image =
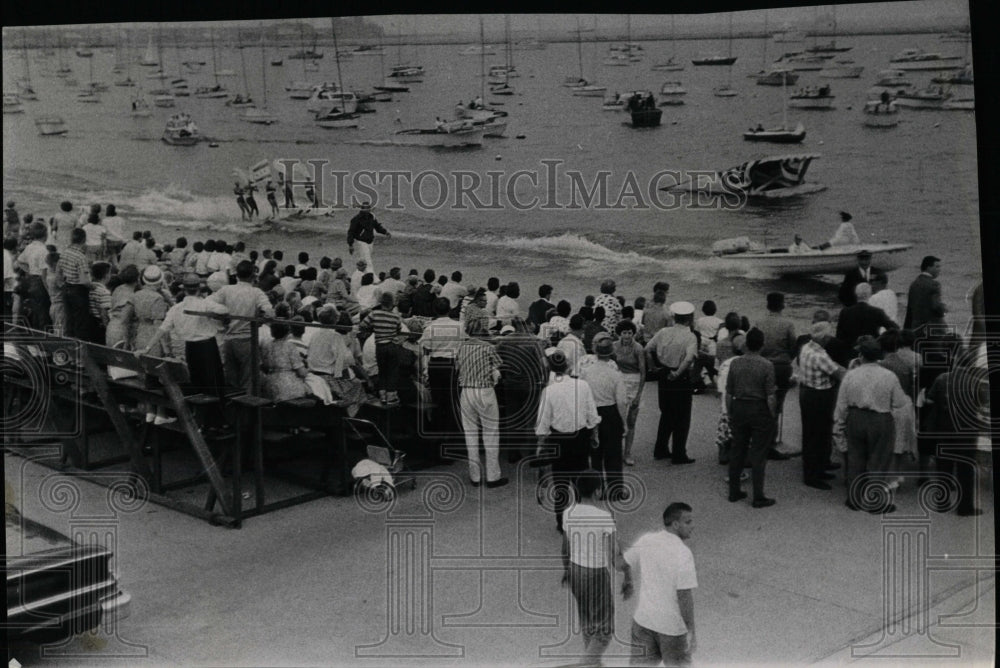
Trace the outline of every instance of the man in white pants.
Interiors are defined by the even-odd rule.
[[[463,341],[457,356],[457,368],[461,390],[460,401],[461,418],[469,459],[470,482],[474,487],[481,485],[481,461],[479,452],[480,430],[486,457],[486,484],[490,489],[508,484],[508,479],[501,476],[499,460],[499,409],[494,387],[500,378],[501,359],[492,345],[485,340],[489,333],[483,320],[476,320],[469,326],[469,338]]]
[[[377,221],[371,212],[371,205],[367,202],[361,205],[361,210],[350,222],[347,239],[350,254],[354,254],[356,245],[360,259],[366,260],[368,271],[375,273],[375,269],[371,251],[375,232],[385,235],[389,239],[392,235]]]

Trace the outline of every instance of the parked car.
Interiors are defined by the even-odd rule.
[[[53,642],[97,628],[105,617],[113,613],[120,620],[129,614],[131,596],[121,589],[111,569],[112,552],[104,547],[80,544],[52,528],[24,517],[15,505],[5,503],[6,553],[4,566],[7,588],[7,641],[22,639],[43,642]]]

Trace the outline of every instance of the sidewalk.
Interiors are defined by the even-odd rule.
[[[500,489],[471,488],[462,462],[424,472],[415,491],[402,489],[393,510],[360,508],[352,498],[327,498],[248,520],[241,530],[224,529],[152,504],[116,519],[115,568],[133,599],[132,614],[102,648],[86,648],[76,640],[77,657],[17,656],[23,665],[47,665],[567,665],[577,660],[582,649],[570,590],[561,587],[560,538],[552,515],[535,502],[535,470],[502,463],[511,484]],[[696,529],[690,541],[700,582],[695,594],[698,641],[695,664],[762,665],[852,662],[851,645],[908,656],[939,647],[934,641],[960,643],[962,654],[922,661],[945,666],[992,660],[994,628],[981,626],[994,620],[994,508],[990,477],[980,476],[980,505],[986,512],[979,518],[921,512],[913,480],[905,482],[895,501],[900,510],[885,517],[847,511],[841,470],[831,492],[803,487],[800,458],[768,463],[766,489],[778,504],[763,510],[726,500],[725,468],[716,464],[717,396],[695,396],[689,452],[698,462],[679,468],[651,459],[657,419],[655,386],[647,385],[633,452],[638,464],[625,470],[639,483],[637,501],[615,513],[624,545],[661,526],[660,514],[670,501],[684,501],[692,505]],[[38,493],[44,479],[61,474],[6,454],[7,474],[27,515],[67,532],[80,518],[45,510]],[[636,602],[617,600],[616,637],[604,660],[611,665],[627,663],[630,617]],[[880,642],[885,621],[929,607],[930,634],[896,631]],[[107,489],[75,480],[81,495],[78,516],[106,507]],[[786,397],[785,449],[798,450],[800,431],[796,392]],[[146,658],[117,656],[123,641],[145,648]],[[978,600],[974,615],[939,620],[939,614],[968,610]]]

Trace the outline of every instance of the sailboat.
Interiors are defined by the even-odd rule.
[[[836,43],[837,24],[836,15],[836,6],[832,6],[832,30],[833,34],[830,42],[823,44],[816,44],[815,40],[818,29],[814,35],[814,45],[806,48],[806,52],[814,54],[828,54],[845,52],[849,51],[854,47],[838,47]]]
[[[89,68],[89,73],[90,81],[83,91],[77,94],[77,101],[85,103],[97,103],[101,102],[101,98],[99,94],[102,90],[101,85],[93,80],[93,58],[88,60]]]
[[[365,51],[364,55],[377,52],[379,56],[380,72],[382,83],[373,87],[375,91],[384,92],[409,92],[410,88],[397,79],[385,76],[384,51],[385,51],[380,38],[380,42],[378,46]],[[360,45],[359,49],[366,45]],[[359,53],[356,49],[354,53]]]
[[[324,111],[318,112],[314,118],[317,125],[322,128],[329,129],[357,128],[359,124],[360,114],[347,112],[344,103],[340,102],[329,107]],[[340,91],[344,91],[337,41],[335,19],[331,16],[331,29],[334,46],[334,52],[338,78],[338,86]]]
[[[302,58],[303,66],[303,80],[295,80],[285,86],[285,90],[288,92],[291,99],[309,99],[313,92],[316,83],[306,80],[307,72],[305,66],[307,59]],[[299,32],[301,52],[305,52],[303,28],[300,22]]]
[[[226,106],[242,108],[255,106],[249,92],[245,56],[244,50],[241,37],[241,32],[238,28],[237,33],[237,46],[240,56],[244,92],[241,94],[238,93],[225,102]]]
[[[700,55],[692,60],[692,64],[698,66],[728,66],[734,64],[737,59],[732,53],[732,12],[730,12],[729,21],[729,39],[728,37],[729,50],[727,56],[715,55]]]
[[[789,129],[787,118],[788,99],[785,85],[782,85],[782,124],[780,128],[765,129],[761,123],[755,128],[743,133],[744,140],[777,143],[798,143],[804,140],[806,133],[803,123],[799,122],[794,129]]]
[[[732,69],[732,62],[727,67],[727,80],[724,86],[717,87],[713,90],[713,94],[717,97],[732,97],[739,94],[731,85]],[[727,45],[728,53],[727,58],[731,58],[734,63],[735,59],[732,55],[732,47],[733,17],[732,12],[730,12],[729,19],[729,25]]]
[[[57,51],[58,65],[56,72],[57,77],[65,79],[71,78],[73,71],[67,60],[65,47],[63,40],[62,33],[58,32],[59,37],[58,42],[59,42]],[[71,85],[76,85],[75,83]]]
[[[397,25],[397,63],[392,69],[388,77],[391,80],[402,83],[419,83],[423,82],[424,70],[423,66],[417,65],[404,64],[402,60],[402,50],[401,27]]]
[[[512,61],[512,54],[510,34],[510,19],[508,14],[505,18],[505,64],[500,72],[502,72],[502,81],[493,85],[491,81],[490,94],[498,96],[510,96],[515,94],[514,88],[510,84],[510,79],[511,73],[514,69]],[[484,57],[481,61],[481,67],[483,64]]]
[[[267,110],[267,68],[266,49],[263,39],[263,24],[260,25],[261,37],[260,44],[261,52],[262,99],[261,107],[252,106],[246,109],[240,118],[247,122],[258,124],[269,125],[277,122],[278,118]]]
[[[150,33],[146,50],[140,62],[141,65],[146,66],[159,66],[160,62],[154,50],[152,33]]]
[[[683,63],[678,62],[676,58],[675,23],[675,17],[671,14],[671,56],[665,61],[655,64],[651,69],[654,71],[682,71],[684,67]]]
[[[570,84],[572,93],[575,96],[604,97],[607,91],[607,87],[596,85],[586,80],[583,75],[582,52],[582,30],[579,23],[579,19],[577,19],[577,36],[579,75],[578,81],[576,85]]]
[[[32,101],[37,101],[38,97],[32,86],[30,70],[28,47],[27,46],[27,34],[25,30],[22,34],[24,69],[24,75],[22,79],[17,82],[17,89],[18,95],[21,100]]]
[[[504,137],[507,127],[508,112],[486,106],[483,101],[485,94],[485,62],[486,54],[484,49],[480,54],[480,92],[478,100],[471,102],[467,105],[460,103],[455,107],[455,118],[473,127],[482,129],[485,137]],[[483,20],[480,16],[480,44],[484,46],[485,42]],[[462,128],[461,124],[456,128],[445,127],[450,131]]]
[[[214,30],[209,29],[212,53],[212,60],[213,74],[215,85],[210,87],[204,86],[196,88],[194,92],[194,97],[206,99],[215,98],[224,98],[228,96],[228,92],[219,82],[220,73],[217,63],[217,56],[214,35]]]
[[[133,84],[130,115],[134,118],[146,118],[150,117],[152,113],[148,102],[147,102],[141,89]],[[131,80],[131,72],[132,58],[130,38],[126,32],[125,41],[126,80]]]

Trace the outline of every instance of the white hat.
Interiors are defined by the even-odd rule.
[[[500,333],[500,335],[504,335],[515,332],[515,328],[511,325],[505,325],[501,328]]]
[[[302,299],[302,306],[308,306],[314,303],[319,300],[315,296],[309,295]]]
[[[693,314],[695,310],[694,304],[686,301],[679,301],[671,304],[669,308],[672,314],[679,316],[684,316]]]

